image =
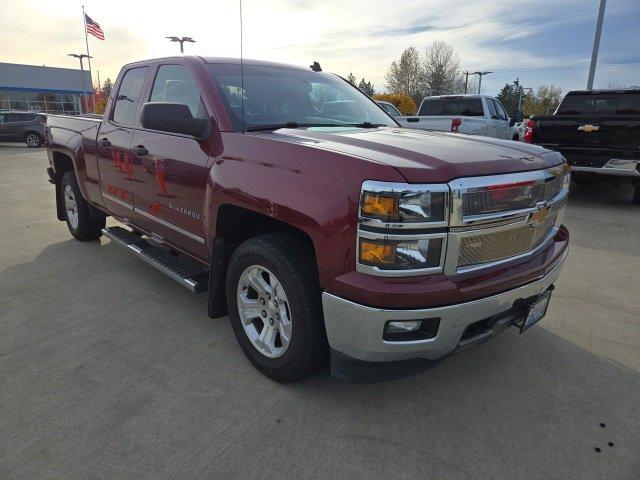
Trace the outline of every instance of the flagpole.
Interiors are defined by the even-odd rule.
[[[95,113],[95,103],[93,93],[92,75],[91,58],[89,50],[88,38],[86,24],[86,16],[84,6],[82,6],[83,19],[85,38],[86,47],[87,53],[87,57],[90,74],[91,97],[92,113],[96,114]]]

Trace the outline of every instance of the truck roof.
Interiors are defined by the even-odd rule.
[[[180,59],[187,59],[193,61],[198,61],[206,63],[215,63],[234,64],[238,65],[241,63],[240,58],[226,57],[194,56],[192,55],[183,55],[179,56],[172,56],[152,58],[129,63],[124,66],[127,66],[154,61],[165,60],[170,61]],[[262,60],[243,58],[241,62],[245,65],[266,66],[303,70],[310,70],[310,68],[296,65]]]
[[[579,90],[575,90],[567,92],[566,96],[575,95],[605,94],[631,94],[633,93],[640,94],[640,88],[625,88],[623,89],[609,89]]]

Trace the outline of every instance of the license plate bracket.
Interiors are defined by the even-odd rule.
[[[517,321],[513,324],[520,329],[519,333],[521,334],[541,320],[546,314],[554,287],[552,284],[547,290],[529,302],[527,302],[527,307],[523,316]]]

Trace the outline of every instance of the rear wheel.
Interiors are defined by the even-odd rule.
[[[70,232],[77,239],[83,241],[97,238],[102,235],[101,229],[106,226],[106,218],[103,216],[94,216],[89,205],[83,197],[79,189],[74,172],[70,171],[65,173],[61,181],[61,200],[65,213],[66,222]]]
[[[313,260],[302,242],[291,236],[270,233],[248,240],[237,248],[230,261],[227,277],[227,300],[230,320],[236,337],[244,353],[254,366],[265,375],[277,381],[288,382],[299,380],[319,369],[326,363],[328,350],[323,321],[320,290],[315,272],[311,267]]]
[[[42,145],[43,141],[42,137],[37,133],[35,132],[30,132],[26,134],[25,140],[26,144],[30,147],[34,148],[39,147]]]

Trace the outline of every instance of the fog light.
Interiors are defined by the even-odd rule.
[[[385,326],[383,334],[383,339],[387,341],[403,341],[422,340],[435,338],[439,327],[440,317],[417,320],[397,321],[399,320],[388,321]]]
[[[416,321],[392,321],[388,323],[386,331],[388,333],[404,333],[416,331],[420,328],[422,321],[417,319]]]

